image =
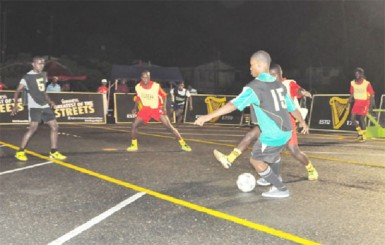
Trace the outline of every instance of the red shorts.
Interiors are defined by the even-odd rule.
[[[138,112],[137,117],[141,118],[144,120],[144,124],[147,124],[151,119],[152,118],[157,121],[160,121],[160,116],[164,114],[163,113],[162,108],[159,108],[153,109],[149,107],[142,107],[142,109]]]
[[[362,115],[367,115],[368,113],[369,108],[369,104],[358,103],[354,103],[351,113],[353,114]]]
[[[292,135],[290,139],[287,144],[290,145],[298,145],[297,131],[296,125],[296,121],[291,116],[290,120],[291,118],[292,128]]]

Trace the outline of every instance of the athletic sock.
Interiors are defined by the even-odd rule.
[[[279,177],[280,175],[281,163],[281,159],[280,159],[275,162],[271,164],[270,165],[271,168],[274,173]]]
[[[363,139],[366,139],[366,130],[361,130],[361,134]]]
[[[305,166],[308,172],[315,170],[315,169],[311,162],[309,161],[308,165]]]
[[[242,153],[242,151],[237,148],[234,148],[232,152],[227,156],[227,158],[230,163],[233,163]]]
[[[58,150],[56,148],[51,148],[51,153],[54,153]]]
[[[287,188],[278,177],[272,170],[269,165],[266,170],[258,174],[268,182],[272,184],[275,187],[281,191],[286,191],[287,189]]]
[[[357,128],[356,126],[356,131],[357,131],[359,135],[362,135],[362,131],[360,126],[358,126]]]
[[[132,145],[133,145],[137,146],[138,142],[137,144],[137,139],[132,139]]]
[[[177,142],[179,142],[181,146],[186,145],[186,142],[182,139],[181,139]]]

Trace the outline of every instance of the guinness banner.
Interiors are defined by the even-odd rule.
[[[136,117],[136,114],[132,114],[131,112],[134,107],[135,103],[134,101],[136,93],[115,93],[114,96],[114,111],[115,123],[133,123]]]
[[[23,106],[22,100],[20,97],[17,102],[18,112],[15,116],[11,116],[11,114],[14,104],[14,91],[9,91],[3,90],[1,91],[0,92],[0,124],[24,124],[29,123],[28,116],[28,110],[26,106]]]
[[[223,106],[237,96],[227,95],[215,95],[203,94],[201,95],[192,95],[193,110],[191,111],[187,109],[185,111],[185,120],[183,120],[187,123],[192,123],[200,116],[205,115],[213,111],[214,111]],[[210,121],[210,123],[223,124],[229,125],[231,124],[240,125],[242,122],[242,117],[243,113],[237,110],[232,113],[215,118]],[[189,105],[187,104],[186,108],[189,108]]]
[[[309,123],[309,127],[312,129],[332,131],[335,130],[354,131],[355,129],[350,118],[351,105],[349,102],[349,94],[325,94],[321,95],[314,95],[312,102]]]
[[[90,93],[62,92],[60,93],[48,93],[49,97],[55,102],[56,106],[54,109],[55,116],[59,124],[79,123],[86,124],[106,124],[106,117],[104,114],[102,93]],[[12,117],[10,115],[13,105],[13,99],[14,91],[0,91],[0,111],[1,115],[0,124],[29,123],[28,116],[28,107],[23,105],[20,98],[18,102],[19,111],[16,116]]]

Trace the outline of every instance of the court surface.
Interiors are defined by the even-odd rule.
[[[283,152],[283,178],[291,194],[289,198],[279,200],[263,198],[261,194],[268,187],[257,187],[252,193],[243,193],[238,190],[235,183],[238,175],[245,172],[255,173],[248,161],[250,150],[244,153],[230,169],[226,170],[214,159],[212,152],[214,148],[228,153],[247,131],[248,127],[222,126],[206,126],[202,128],[184,124],[178,128],[193,151],[184,153],[172,136],[157,123],[140,128],[138,152],[129,153],[125,150],[129,144],[129,125],[109,124],[105,125],[64,125],[60,127],[59,150],[69,157],[64,161],[50,160],[47,156],[49,149],[49,128],[43,124],[28,145],[29,162],[18,162],[13,156],[25,130],[25,125],[1,126],[0,145],[0,244],[198,244],[385,244],[385,140],[370,140],[365,143],[355,143],[353,134],[337,134],[313,132],[309,135],[299,136],[300,147],[310,157],[320,176],[319,181],[308,181],[305,168],[288,154]]]

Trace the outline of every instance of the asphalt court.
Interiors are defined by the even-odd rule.
[[[298,163],[287,153],[283,153],[283,179],[290,191],[291,197],[281,200],[264,199],[260,194],[267,188],[257,187],[252,193],[241,193],[234,184],[238,175],[245,172],[255,173],[248,162],[250,151],[245,152],[230,169],[226,170],[211,155],[214,148],[228,153],[247,131],[248,127],[206,126],[202,128],[184,124],[178,129],[194,151],[190,152],[181,151],[177,142],[157,123],[140,128],[138,152],[130,153],[125,151],[129,143],[129,125],[103,125],[64,125],[60,127],[59,145],[60,151],[69,157],[64,161],[51,160],[46,157],[49,150],[49,128],[43,124],[28,145],[29,161],[25,163],[18,162],[13,156],[25,130],[25,125],[0,126],[0,193],[1,213],[0,232],[1,244],[257,244],[383,244],[385,237],[385,140],[370,140],[364,143],[356,143],[352,134],[335,134],[314,132],[299,137],[300,148],[310,157],[321,177],[316,181],[307,181],[305,168]]]

